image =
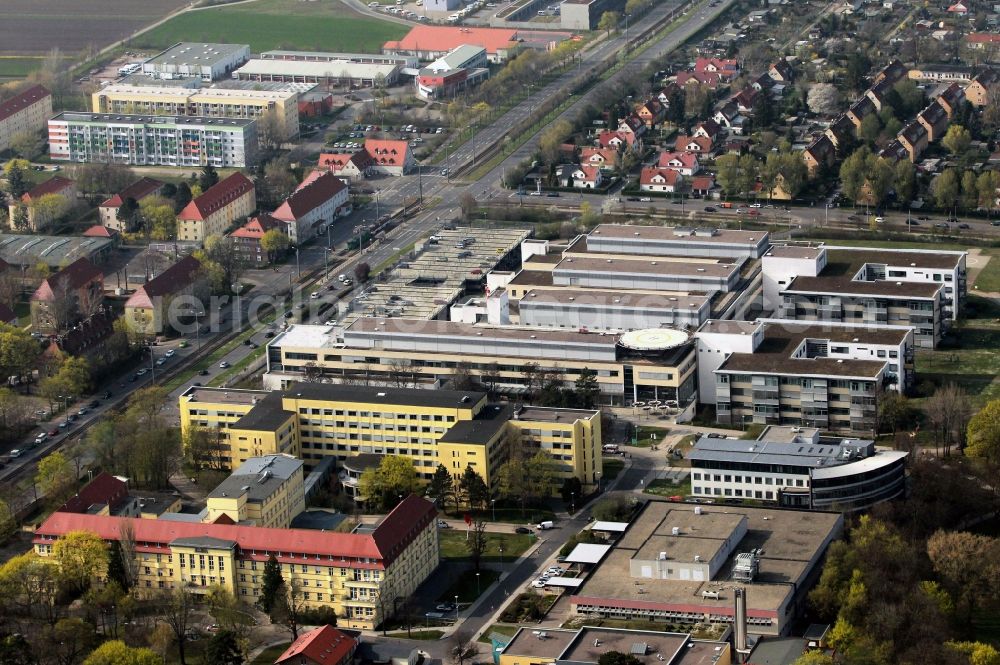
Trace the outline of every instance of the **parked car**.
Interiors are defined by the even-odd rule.
[[[650,202],[653,200],[649,197],[642,197],[638,200],[641,202]]]
[[[444,529],[448,529],[452,528],[450,524],[443,520],[437,520],[437,528]]]
[[[224,369],[229,367],[230,365],[227,361],[223,361],[219,363],[219,368]]]
[[[530,534],[531,530],[526,527],[520,526],[515,528],[515,533],[520,534]]]
[[[708,213],[716,212],[716,208],[713,206],[706,206],[704,209],[705,212],[710,212]]]

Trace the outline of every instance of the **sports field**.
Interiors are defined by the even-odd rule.
[[[132,45],[143,48],[163,48],[180,41],[248,43],[254,53],[279,48],[344,52],[378,52],[384,42],[400,38],[408,31],[407,26],[377,19],[357,13],[337,0],[262,0],[245,4],[183,13],[137,38]]]

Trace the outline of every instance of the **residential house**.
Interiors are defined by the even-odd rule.
[[[926,129],[928,142],[933,142],[942,138],[947,130],[949,123],[948,115],[943,106],[938,101],[934,101],[918,114],[916,120]]]
[[[673,193],[678,191],[678,186],[683,182],[684,178],[680,172],[674,169],[651,166],[642,168],[640,174],[640,191],[647,192],[652,192]]]
[[[957,83],[953,83],[938,94],[937,101],[945,110],[950,121],[959,107],[966,100],[966,89]]]
[[[722,84],[723,78],[720,74],[712,72],[696,72],[682,71],[677,73],[675,80],[677,84],[682,87],[690,85],[704,85],[713,91]]]
[[[711,119],[699,122],[693,126],[691,135],[696,137],[701,136],[709,139],[714,143],[724,137],[725,133],[717,122]]]
[[[964,37],[964,41],[967,47],[974,50],[990,50],[1000,48],[1000,34],[992,33],[977,32],[969,34]]]
[[[144,177],[103,202],[99,205],[99,217],[101,225],[122,233],[127,233],[135,230],[133,225],[125,221],[118,220],[118,211],[127,199],[131,199],[137,204],[148,197],[158,195],[162,190],[165,183],[148,177]]]
[[[759,92],[770,92],[774,88],[781,85],[776,81],[766,72],[754,78],[748,86]]]
[[[403,140],[375,139],[365,139],[365,149],[372,158],[374,171],[387,175],[400,176],[410,172],[417,164],[407,141]]]
[[[580,153],[580,163],[587,165],[596,166],[600,168],[614,168],[620,155],[619,151],[614,148],[582,147]]]
[[[960,16],[964,16],[968,14],[970,10],[963,0],[959,0],[959,1],[951,5],[947,9],[947,13],[955,14]]]
[[[935,82],[950,81],[967,82],[971,80],[973,75],[973,68],[964,65],[944,64],[936,63],[938,64],[926,64],[915,67],[909,71],[909,76],[910,80]]]
[[[52,114],[52,95],[44,86],[35,85],[0,102],[0,152],[9,149],[13,138],[19,134],[26,133],[36,133],[46,127],[47,120]]]
[[[907,76],[908,69],[898,59],[894,59],[875,75],[873,83],[879,83],[883,81],[888,81],[892,85]]]
[[[866,90],[865,96],[872,101],[876,111],[880,112],[886,103],[886,96],[893,88],[895,84],[886,79],[876,83]]]
[[[741,114],[736,104],[731,101],[720,108],[712,117],[713,121],[737,134],[741,134],[744,126],[746,122],[746,118]]]
[[[824,132],[839,152],[843,147],[852,143],[856,136],[856,127],[847,114],[842,114],[836,118]]]
[[[902,129],[897,136],[897,140],[903,145],[907,152],[911,162],[916,163],[922,153],[928,147],[928,131],[920,122],[914,121]]]
[[[127,300],[124,307],[124,319],[127,325],[138,334],[155,335],[164,331],[168,322],[165,316],[170,309],[171,301],[177,297],[191,293],[201,267],[200,263],[194,256],[188,255],[138,288]],[[195,312],[178,312],[174,315],[190,315]]]
[[[83,237],[108,239],[112,241],[116,247],[119,245],[121,240],[121,234],[116,230],[99,224],[95,224],[83,232]]]
[[[600,187],[604,180],[601,172],[601,168],[597,166],[581,164],[575,164],[571,165],[563,165],[557,168],[556,176],[561,187],[570,187],[582,189],[595,189]]]
[[[656,95],[657,100],[663,105],[665,109],[669,109],[670,99],[676,94],[681,92],[680,86],[675,82],[670,82],[660,90]]]
[[[641,148],[641,142],[638,137],[631,133],[609,130],[602,130],[597,137],[597,146],[604,148],[614,148],[621,152],[627,148],[635,152],[639,152]]]
[[[751,86],[745,88],[735,95],[731,100],[735,102],[740,113],[745,115],[753,112],[754,107],[758,101],[760,92]]]
[[[878,157],[887,162],[894,164],[904,160],[910,160],[910,153],[907,147],[897,138],[892,141],[878,152]],[[866,181],[863,185],[859,194],[859,201],[868,201],[873,203],[869,183]]]
[[[375,170],[375,159],[365,150],[360,150],[353,153],[321,153],[318,160],[318,166],[330,169],[334,174],[352,181],[364,179],[374,174]]]
[[[37,332],[49,334],[63,331],[80,321],[98,312],[103,301],[104,279],[103,272],[86,258],[80,258],[42,281],[31,297],[30,304],[32,327]]]
[[[350,212],[349,187],[331,171],[313,171],[298,187],[273,213],[274,218],[287,224],[289,237],[293,244],[301,244],[326,231],[327,227],[339,217]]]
[[[639,138],[645,135],[646,131],[646,126],[642,120],[636,115],[633,114],[621,119],[618,126],[618,131],[634,135]]]
[[[767,74],[775,81],[786,83],[791,83],[794,79],[794,73],[792,68],[787,60],[781,59],[770,65]]]
[[[708,197],[711,191],[715,186],[714,176],[710,175],[698,175],[687,180],[692,195],[697,196]]]
[[[836,149],[829,137],[824,134],[804,149],[802,157],[810,177],[814,177],[819,173],[822,168],[830,166],[836,161]]]
[[[275,665],[350,665],[358,645],[358,640],[330,625],[324,625],[304,633],[297,638],[275,661]]]
[[[235,240],[237,248],[247,262],[251,264],[261,265],[269,262],[270,258],[267,251],[262,248],[261,239],[269,230],[277,230],[287,235],[288,226],[284,221],[276,219],[269,213],[263,213],[252,217],[243,225],[228,235]]]
[[[997,89],[1000,82],[1000,75],[995,69],[985,69],[976,76],[966,87],[964,91],[965,96],[972,105],[978,107],[984,106],[989,100],[992,93]]]
[[[241,220],[249,216],[256,208],[256,200],[254,183],[242,173],[237,172],[220,181],[187,204],[177,217],[177,238],[181,240],[203,243],[210,236],[216,235],[221,236],[231,227]]]
[[[666,107],[656,97],[652,97],[635,107],[635,112],[649,130],[662,123],[666,116]]]
[[[720,75],[724,80],[729,81],[739,75],[740,71],[740,67],[737,59],[728,59],[710,58],[698,57],[695,62],[694,71],[697,73],[711,73]]]
[[[711,153],[714,146],[712,139],[702,136],[696,136],[678,135],[675,141],[675,151],[687,151],[702,154],[707,154]]]
[[[656,166],[657,168],[674,170],[686,176],[692,176],[700,170],[700,166],[697,153],[687,151],[683,152],[668,151],[660,154]]]
[[[61,176],[55,176],[50,179],[37,185],[24,194],[18,202],[12,203],[8,206],[9,222],[12,229],[19,231],[29,230],[33,232],[37,232],[45,228],[62,215],[75,203],[77,196],[77,189],[74,181]],[[27,229],[20,229],[16,226],[19,208],[23,209],[27,216]],[[39,204],[42,199],[50,195],[61,196],[64,200],[58,205]]]
[[[850,106],[848,111],[847,116],[854,125],[856,130],[860,127],[865,117],[873,113],[877,113],[877,108],[870,98],[866,94],[860,98]]]

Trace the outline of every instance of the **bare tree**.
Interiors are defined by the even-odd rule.
[[[178,649],[178,657],[180,665],[186,665],[185,652],[188,631],[195,619],[194,614],[195,606],[193,594],[183,588],[177,588],[164,594],[162,599],[161,610],[163,620],[170,628],[173,633]]]
[[[950,455],[951,445],[956,443],[961,451],[964,446],[966,430],[971,414],[968,395],[963,389],[953,382],[949,382],[936,390],[927,400],[924,407],[926,415],[934,430],[935,436],[935,445],[944,444],[944,455]]]
[[[293,578],[288,582],[284,583],[279,590],[275,600],[275,604],[271,612],[272,622],[283,625],[291,632],[293,641],[298,638],[302,612],[305,608],[300,580]]]
[[[486,522],[482,520],[477,520],[472,525],[467,536],[466,545],[474,570],[478,573],[481,569],[482,558],[488,546],[488,539],[486,529]]]
[[[407,388],[412,386],[413,382],[413,374],[409,365],[404,359],[394,358],[389,362],[389,371],[388,375],[391,385],[398,388]]]
[[[136,543],[134,529],[130,521],[123,520],[119,529],[119,547],[122,566],[130,589],[135,587],[138,581],[138,561],[136,557]]]
[[[479,646],[477,642],[471,639],[469,635],[459,629],[450,639],[448,646],[448,654],[451,661],[454,665],[463,665],[467,662],[473,661],[479,653]]]

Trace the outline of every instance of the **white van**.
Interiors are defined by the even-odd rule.
[[[539,530],[546,530],[551,529],[555,526],[552,521],[542,521],[537,524],[536,527]]]

